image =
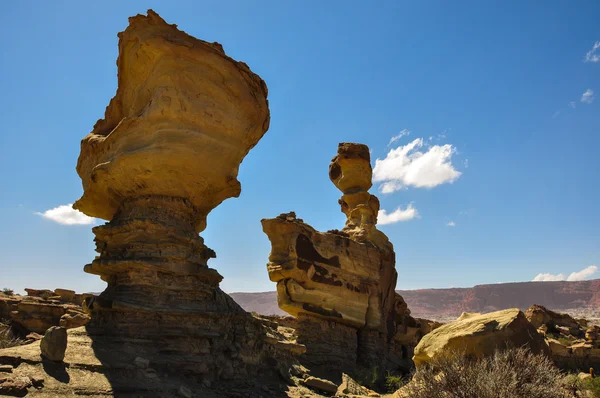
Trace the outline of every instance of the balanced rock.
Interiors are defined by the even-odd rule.
[[[497,349],[526,346],[534,353],[549,354],[549,350],[543,338],[520,310],[515,308],[485,314],[471,313],[464,313],[455,321],[442,325],[424,336],[416,347],[413,360],[417,367],[424,365],[436,356],[443,355],[450,355],[454,352],[475,357],[491,356]]]
[[[208,213],[227,198],[239,196],[241,188],[237,178],[240,163],[270,127],[266,84],[244,64],[227,56],[220,45],[199,40],[168,24],[151,9],[147,14],[130,18],[128,28],[119,34],[118,81],[117,93],[106,109],[105,116],[82,141],[76,170],[82,179],[84,194],[73,206],[89,216],[110,220],[106,224],[93,228],[98,256],[83,270],[100,276],[109,286],[97,297],[89,297],[84,304],[92,317],[86,328],[93,339],[124,341],[130,353],[147,358],[154,366],[174,372],[199,375],[205,380],[241,378],[260,371],[269,356],[273,363],[278,340],[266,340],[265,325],[244,310],[218,287],[223,277],[206,263],[216,255],[198,234],[205,229]],[[280,355],[290,357],[294,352],[288,349]]]
[[[282,214],[274,219],[262,219],[262,226],[272,245],[267,268],[270,280],[276,283],[278,304],[281,309],[298,318],[298,342],[308,347],[304,360],[308,365],[324,367],[332,371],[337,370],[350,371],[357,366],[384,369],[391,353],[409,352],[408,348],[389,349],[400,323],[412,319],[403,299],[394,292],[397,276],[393,246],[385,235],[376,228],[380,200],[367,192],[371,186],[372,171],[368,146],[362,144],[339,143],[338,150],[329,167],[329,178],[343,194],[339,202],[347,220],[342,231],[319,232],[296,217],[295,213]]]
[[[64,359],[67,346],[67,330],[63,327],[53,326],[48,329],[41,341],[40,346],[42,356],[53,361],[63,361]]]

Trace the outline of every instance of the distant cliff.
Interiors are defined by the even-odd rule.
[[[436,318],[448,316],[457,316],[464,312],[489,312],[501,309],[517,307],[524,310],[533,304],[539,304],[554,310],[560,310],[580,308],[600,308],[600,278],[595,280],[572,282],[561,281],[555,282],[526,282],[479,285],[469,288],[427,289],[411,290],[398,290],[408,304],[413,316],[427,318]],[[277,307],[276,292],[264,292],[260,293],[233,293],[229,295],[246,310],[267,315],[286,315]]]

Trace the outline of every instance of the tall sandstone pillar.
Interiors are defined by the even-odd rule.
[[[262,220],[263,229],[271,241],[272,249],[267,266],[270,279],[277,284],[278,303],[280,308],[298,318],[298,342],[307,345],[306,362],[311,365],[349,371],[357,367],[381,369],[386,367],[391,342],[396,332],[397,308],[395,257],[393,246],[385,235],[376,228],[379,200],[368,192],[371,186],[372,171],[368,146],[360,144],[341,143],[329,167],[329,178],[343,194],[339,202],[347,220],[343,229],[321,233],[297,218],[294,213],[283,214],[276,218]]]
[[[205,245],[199,234],[206,226],[207,214],[225,199],[239,196],[241,189],[237,176],[240,163],[270,127],[266,84],[244,64],[227,56],[220,44],[201,41],[169,25],[150,9],[149,14],[132,17],[126,30],[119,34],[118,81],[117,93],[106,109],[105,116],[82,141],[77,171],[83,182],[84,195],[72,206],[89,216],[109,220],[106,224],[93,228],[98,256],[84,268],[86,272],[100,276],[109,286],[100,296],[86,301],[92,318],[87,327],[91,335],[111,336],[137,348],[144,347],[155,354],[151,362],[168,364],[169,369],[226,378],[244,374],[244,368],[256,365],[261,361],[261,324],[218,288],[223,277],[206,262],[216,254]]]

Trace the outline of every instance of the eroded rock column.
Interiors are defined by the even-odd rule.
[[[270,122],[266,84],[244,64],[228,57],[219,44],[198,40],[170,25],[151,10],[147,14],[132,17],[126,30],[119,34],[118,89],[106,110],[104,119],[99,120],[91,133],[82,140],[77,171],[83,182],[84,194],[73,207],[90,216],[110,221],[95,228],[97,257],[84,271],[100,276],[109,286],[100,296],[85,301],[92,318],[87,327],[88,333],[124,342],[123,355],[143,356],[153,367],[201,375],[204,379],[242,377],[259,369],[271,353],[265,341],[277,342],[276,338],[265,339],[264,325],[242,309],[218,287],[222,276],[206,264],[215,254],[198,234],[205,229],[207,214],[225,199],[239,196],[238,167],[245,156],[267,131]]]
[[[330,180],[344,193],[339,202],[342,210],[347,216],[347,222],[341,231],[319,232],[296,217],[294,213],[283,214],[276,218],[262,220],[263,229],[273,244],[267,267],[271,281],[277,282],[278,302],[281,309],[299,318],[298,341],[307,346],[306,363],[347,371],[357,367],[384,369],[388,356],[389,346],[396,331],[396,295],[394,291],[397,277],[393,247],[385,235],[376,228],[379,200],[368,192],[371,185],[372,172],[368,147],[361,144],[341,143],[329,169]]]

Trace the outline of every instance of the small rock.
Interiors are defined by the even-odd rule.
[[[204,379],[203,381],[202,379],[202,383],[206,388],[210,388],[211,387],[211,383],[210,380],[206,379]]]
[[[149,368],[150,369],[146,369],[145,376],[151,379],[158,379],[158,377],[157,373],[155,369]]]
[[[28,392],[27,388],[31,386],[31,380],[26,377],[19,377],[14,379],[7,379],[0,383],[0,395],[15,396],[25,396]]]
[[[44,385],[45,380],[43,377],[39,376],[31,376],[30,379],[32,383],[33,386],[38,389],[43,387]]]
[[[65,328],[54,326],[48,329],[41,341],[40,347],[42,356],[53,361],[63,361],[64,359],[67,346],[67,333]]]
[[[134,365],[139,368],[144,369],[148,368],[150,364],[150,362],[148,359],[140,357],[136,357],[134,360]]]
[[[0,365],[0,373],[12,373],[13,369],[14,368],[10,365]]]
[[[590,373],[588,373],[580,372],[578,375],[578,379],[581,380],[585,380],[592,377]]]
[[[319,390],[329,393],[336,393],[338,388],[336,384],[328,380],[318,378],[311,376],[304,380],[304,384],[308,387]]]
[[[379,397],[380,395],[373,391],[363,386],[362,386],[348,375],[342,372],[342,382],[337,389],[336,396],[344,396],[349,395],[356,396],[360,396]]]
[[[26,339],[35,341],[43,339],[42,338],[42,336],[37,333],[33,332],[31,333],[29,333],[26,337]]]
[[[184,397],[187,398],[191,398],[192,396],[192,392],[188,387],[182,386],[181,386],[178,391],[179,395]]]

